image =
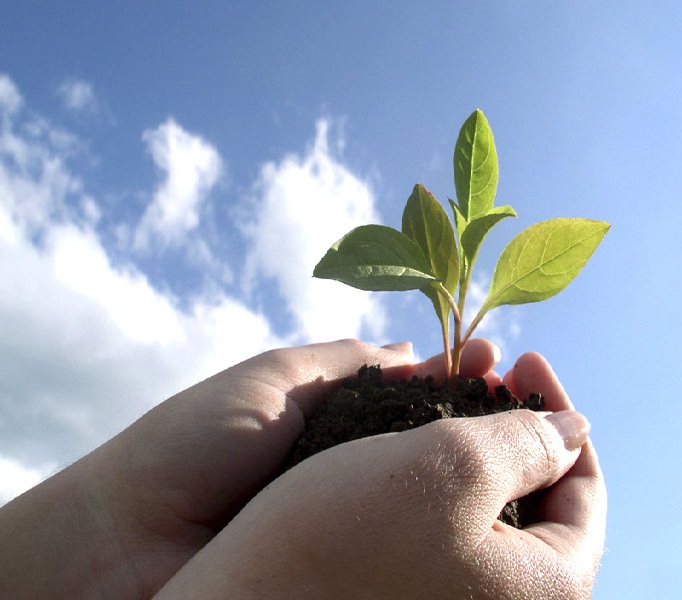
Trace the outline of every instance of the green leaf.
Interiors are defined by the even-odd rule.
[[[450,204],[453,211],[457,234],[458,239],[461,241],[462,236],[467,224],[467,220],[462,213],[456,203],[452,199],[448,198]]]
[[[447,198],[450,204],[454,215],[455,230],[457,235],[457,239],[459,244],[460,254],[459,258],[460,262],[459,267],[460,279],[460,283],[463,282],[466,278],[468,270],[468,263],[466,255],[463,250],[461,242],[463,233],[468,222],[453,199]]]
[[[485,214],[493,207],[498,181],[498,161],[492,131],[482,110],[478,109],[470,115],[461,128],[456,142],[453,159],[455,185],[459,208],[466,220],[470,221]]]
[[[436,276],[450,295],[454,297],[459,279],[459,265],[457,245],[452,225],[443,207],[422,184],[416,184],[403,212],[402,221],[402,232],[418,244]],[[440,292],[430,286],[421,290],[431,300],[442,326],[449,319],[450,305]]]
[[[490,230],[501,220],[508,217],[517,217],[516,213],[511,206],[503,206],[501,207],[494,207],[486,214],[480,217],[475,218],[466,225],[461,236],[461,241],[463,252],[468,260],[469,264],[473,264],[483,240]]]
[[[313,277],[337,280],[356,288],[368,291],[402,291],[427,287],[438,279],[418,245],[407,236],[392,228],[379,225],[365,225],[352,230],[332,246],[314,269]]]
[[[488,296],[480,313],[505,304],[518,304],[541,301],[551,297],[564,289],[579,273],[592,255],[610,227],[609,223],[584,219],[559,218],[538,223],[529,227],[514,238],[503,251],[495,268]]]
[[[452,225],[443,207],[427,189],[421,184],[416,184],[407,202],[402,217],[402,232],[418,244],[432,268],[436,276],[443,284],[447,291],[454,295],[458,281],[459,262],[456,241]]]

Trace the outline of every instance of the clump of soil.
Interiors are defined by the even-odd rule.
[[[491,394],[484,379],[458,379],[452,391],[447,384],[437,387],[431,377],[383,382],[380,366],[362,366],[356,379],[346,379],[326,403],[322,404],[306,425],[306,430],[294,447],[286,465],[287,469],[315,454],[336,445],[364,437],[416,428],[439,419],[479,416],[523,408],[534,410],[544,410],[544,399],[537,393],[523,400],[516,398],[506,386],[497,386]],[[520,528],[536,522],[538,496],[534,494],[506,505],[499,518],[510,525]]]

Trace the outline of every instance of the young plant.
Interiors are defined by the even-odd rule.
[[[475,110],[464,123],[456,142],[453,161],[457,202],[449,199],[454,218],[454,227],[442,206],[422,184],[416,184],[406,204],[402,218],[402,231],[380,225],[366,225],[355,228],[334,244],[314,269],[314,277],[337,280],[356,288],[369,291],[388,291],[421,290],[431,301],[441,325],[447,372],[453,382],[458,374],[461,348],[488,312],[497,306],[536,302],[550,298],[562,290],[579,274],[611,226],[603,221],[572,218],[556,218],[532,225],[514,238],[503,251],[495,268],[487,297],[466,331],[462,333],[462,317],[476,259],[484,238],[498,222],[517,215],[511,206],[494,206],[498,177],[498,161],[492,131],[482,110]],[[450,314],[454,323],[453,346],[450,352]]]

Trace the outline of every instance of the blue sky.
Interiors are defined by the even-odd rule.
[[[678,178],[682,168],[682,11],[676,3],[507,2],[249,2],[56,3],[8,0],[0,12],[0,337],[0,503],[94,448],[169,394],[237,361],[274,346],[355,336],[378,343],[411,338],[422,358],[439,351],[439,332],[428,301],[419,295],[366,294],[310,278],[312,267],[329,245],[353,226],[374,221],[398,227],[403,206],[415,182],[421,181],[443,202],[454,193],[450,158],[459,126],[475,107],[484,109],[495,134],[501,170],[497,204],[512,204],[520,217],[498,225],[481,252],[476,292],[481,296],[498,254],[511,237],[533,222],[562,215],[608,220],[613,227],[585,270],[565,292],[545,303],[497,310],[480,330],[503,346],[503,370],[524,350],[539,350],[549,358],[579,409],[589,416],[610,492],[607,547],[594,598],[670,597],[676,583],[680,443],[678,308],[681,288],[682,216]]]

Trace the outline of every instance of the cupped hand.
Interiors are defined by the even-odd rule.
[[[352,340],[270,351],[235,366],[180,393],[161,404],[101,448],[0,509],[0,596],[13,598],[62,597],[142,598],[151,596],[222,528],[257,492],[276,476],[287,454],[303,430],[305,419],[342,378],[354,375],[361,364],[381,364],[387,377],[409,376],[413,369],[411,344],[396,344],[382,349]],[[490,344],[472,344],[468,359],[480,374],[492,368],[494,360]]]
[[[572,411],[569,399],[548,364],[539,354],[524,354],[504,379],[518,396],[537,390],[545,395],[551,415],[519,411],[486,417],[440,421],[415,430],[363,439],[331,449],[301,463],[258,494],[229,525],[170,581],[158,598],[294,597],[301,598],[589,598],[603,546],[605,521],[605,488],[594,450],[587,439],[589,426],[584,417]],[[547,488],[540,522],[520,532],[501,523],[496,518],[505,503],[540,488]],[[491,369],[497,357],[488,342],[472,341],[461,366],[494,379]],[[428,361],[404,371],[422,372],[438,364]]]
[[[278,474],[292,446],[304,430],[306,419],[344,377],[354,376],[362,364],[381,364],[386,378],[410,377],[414,369],[411,343],[395,344],[381,348],[353,340],[343,341],[270,351],[245,361],[177,395],[156,408],[112,442],[111,452],[128,454],[125,476],[130,497],[126,505],[132,507],[131,536],[140,538],[136,532],[144,532],[144,537],[135,541],[150,553],[147,568],[139,570],[149,590],[159,586],[217,533],[257,493]],[[475,376],[491,370],[496,359],[493,344],[480,340],[471,344],[464,356],[470,375]],[[163,541],[162,545],[150,545],[150,531]]]

